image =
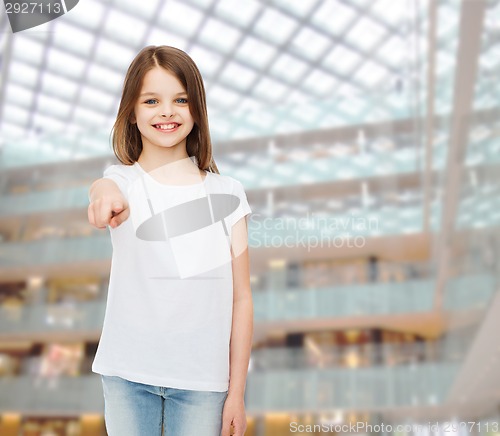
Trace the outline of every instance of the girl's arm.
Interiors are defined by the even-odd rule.
[[[129,215],[129,209],[127,200],[125,199],[118,186],[114,181],[108,178],[102,178],[97,180],[91,185],[89,193],[90,203],[88,209],[88,217],[90,224],[99,229],[106,228],[106,225],[110,225],[114,229],[127,219]]]
[[[222,436],[229,435],[229,424],[233,425],[235,429],[234,436],[243,436],[246,428],[246,421],[244,399],[245,387],[252,345],[253,333],[253,306],[250,282],[248,246],[248,236],[246,219],[242,218],[233,226],[231,243],[233,254],[232,264],[233,278],[233,313],[230,346],[230,380],[228,394],[224,408],[223,417],[223,427]]]

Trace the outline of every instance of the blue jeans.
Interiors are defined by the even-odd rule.
[[[109,376],[101,375],[103,387],[105,410],[105,423],[108,436],[220,436],[222,425],[222,411],[228,392],[197,391],[155,386],[134,382],[115,376]]]

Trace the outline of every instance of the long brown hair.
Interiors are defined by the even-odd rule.
[[[116,120],[112,130],[112,144],[114,153],[120,162],[126,165],[131,165],[137,161],[142,151],[142,138],[136,124],[131,123],[134,107],[140,92],[144,77],[148,71],[156,67],[162,67],[177,77],[187,92],[189,109],[194,121],[194,125],[186,140],[186,151],[189,156],[195,156],[199,169],[215,173],[219,172],[212,155],[212,147],[208,123],[205,89],[201,75],[196,65],[189,55],[179,49],[169,46],[151,46],[144,48],[139,52],[130,65],[127,71],[123,86],[121,99]]]

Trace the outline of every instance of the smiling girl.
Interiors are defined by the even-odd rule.
[[[248,239],[246,217],[251,212],[242,184],[232,177],[220,175],[213,159],[207,116],[205,90],[198,68],[185,52],[169,46],[149,46],[140,51],[127,70],[117,117],[113,130],[113,149],[120,163],[106,168],[102,178],[95,181],[90,188],[88,214],[90,223],[97,228],[109,228],[113,247],[111,270],[104,324],[92,370],[101,375],[105,402],[105,422],[109,436],[150,436],[166,434],[176,436],[229,436],[231,425],[236,436],[243,436],[246,426],[244,394],[253,333],[253,308],[249,276]]]

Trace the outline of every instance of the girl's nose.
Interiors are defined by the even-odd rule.
[[[170,117],[174,115],[174,111],[172,107],[164,106],[164,107],[160,109],[162,110],[161,115],[163,117]]]

